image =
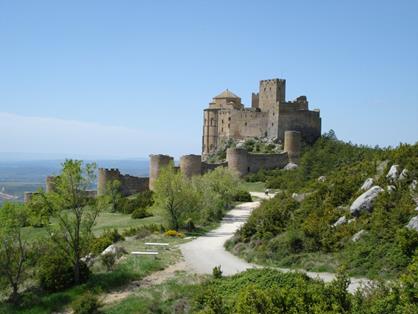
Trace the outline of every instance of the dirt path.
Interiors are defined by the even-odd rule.
[[[106,294],[107,295],[102,296],[102,302],[104,305],[120,301],[124,299],[133,293],[139,288],[147,288],[151,286],[160,284],[169,279],[175,276],[176,272],[186,270],[186,264],[183,260],[160,271],[155,272],[139,281],[134,281],[120,290]]]
[[[253,209],[260,205],[259,201],[244,203],[229,211],[221,223],[220,227],[190,242],[184,244],[180,246],[181,250],[186,262],[187,268],[199,274],[211,274],[214,267],[220,265],[222,270],[225,275],[230,275],[238,273],[250,268],[258,268],[262,266],[249,263],[237,257],[225,250],[224,244],[235,232],[240,226],[244,224]],[[326,273],[308,272],[300,270],[312,278],[318,278],[326,282],[332,281],[336,276],[331,273]],[[348,289],[350,292],[354,292],[362,285],[370,283],[369,279],[361,278],[351,278],[351,283]],[[263,193],[258,192],[250,194],[260,198],[267,198]],[[289,272],[295,270],[279,268],[282,272]]]

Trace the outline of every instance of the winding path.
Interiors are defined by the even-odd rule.
[[[255,201],[241,204],[229,211],[222,221],[220,227],[196,239],[181,245],[180,248],[186,262],[187,268],[199,274],[211,274],[214,267],[220,265],[224,275],[232,275],[246,270],[250,268],[260,268],[261,266],[249,263],[237,257],[225,250],[224,244],[247,219],[253,209],[259,206],[260,202]],[[297,270],[305,273],[312,278],[319,278],[325,282],[329,282],[335,279],[335,275],[331,273],[327,273],[307,272],[303,270]],[[348,291],[353,292],[363,285],[371,283],[368,279],[362,278],[350,278],[351,282]],[[266,198],[265,193],[252,192],[251,195],[261,198]],[[289,269],[277,268],[284,272],[294,271]]]

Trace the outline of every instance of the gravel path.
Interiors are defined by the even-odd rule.
[[[247,219],[253,209],[259,206],[260,202],[247,202],[239,205],[227,213],[221,223],[220,227],[198,238],[180,246],[180,248],[185,260],[187,268],[199,274],[211,274],[214,267],[220,265],[224,275],[232,275],[246,270],[250,268],[258,268],[263,267],[249,263],[233,255],[224,249],[224,244]],[[312,278],[318,278],[326,282],[332,281],[336,276],[331,273],[325,273],[309,272],[298,270],[305,273]],[[348,290],[353,292],[363,285],[371,283],[368,279],[362,278],[351,278],[351,283]],[[252,192],[251,195],[261,198],[266,198],[265,193],[256,192]],[[278,268],[285,273],[294,270]]]

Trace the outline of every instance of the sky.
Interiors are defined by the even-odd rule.
[[[125,158],[145,157],[153,153],[167,153],[176,157],[189,153],[200,153],[204,109],[215,95],[227,88],[240,96],[245,105],[251,106],[251,93],[257,91],[260,79],[286,78],[288,100],[307,95],[311,109],[320,107],[323,133],[333,128],[339,139],[359,144],[386,146],[418,142],[418,1],[353,0],[349,1],[306,0],[278,1],[198,1],[138,1],[134,0],[44,1],[0,0],[0,152],[15,152]]]

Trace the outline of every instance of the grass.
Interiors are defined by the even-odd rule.
[[[187,313],[191,306],[190,301],[196,289],[195,284],[201,282],[204,277],[200,277],[196,275],[191,275],[184,272],[178,272],[174,278],[168,280],[162,284],[145,288],[139,288],[130,296],[120,302],[113,304],[109,304],[102,309],[105,314],[120,314],[141,313],[145,314],[158,313]]]
[[[93,229],[94,235],[100,235],[104,230],[116,228],[121,232],[125,229],[128,229],[132,227],[139,227],[143,225],[152,224],[161,224],[164,220],[159,216],[157,215],[141,219],[132,219],[130,214],[115,213],[107,212],[102,212],[97,219],[96,224]],[[22,234],[24,239],[29,241],[43,238],[48,236],[46,228],[24,227]]]
[[[265,183],[266,182],[243,182],[243,186],[246,191],[251,192],[264,192],[266,188]]]

